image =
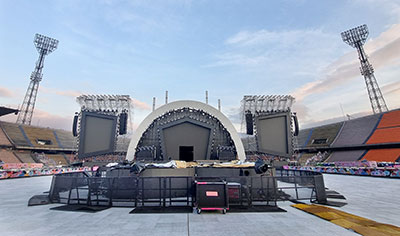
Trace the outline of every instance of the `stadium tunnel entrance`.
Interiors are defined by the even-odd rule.
[[[159,161],[180,160],[186,161],[209,160],[245,160],[245,153],[242,142],[236,130],[228,118],[218,110],[207,104],[195,101],[184,100],[169,103],[160,107],[148,115],[139,126],[133,136],[130,143],[127,154],[127,160]]]

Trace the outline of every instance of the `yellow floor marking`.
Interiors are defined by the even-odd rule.
[[[372,220],[355,215],[344,212],[339,210],[324,206],[312,204],[311,205],[305,204],[295,204],[291,206],[317,216],[321,218],[329,221],[344,228],[352,230],[362,235],[367,236],[400,236],[400,227],[395,226],[393,225],[380,223]]]

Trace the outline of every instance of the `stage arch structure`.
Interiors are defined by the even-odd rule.
[[[162,106],[155,110],[146,117],[138,127],[131,140],[128,150],[126,159],[130,161],[134,160],[151,161],[158,161],[181,160],[187,161],[210,160],[222,160],[224,161],[237,160],[245,161],[245,152],[240,138],[236,130],[230,121],[225,115],[215,108],[207,104],[201,102],[188,100],[182,100],[169,103]]]

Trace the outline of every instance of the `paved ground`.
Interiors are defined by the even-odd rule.
[[[51,177],[35,177],[0,181],[0,232],[9,235],[91,235],[180,235],[250,235],[254,236],[265,235],[359,235],[314,216],[290,207],[291,202],[279,202],[279,206],[288,211],[283,213],[229,213],[225,215],[216,213],[188,214],[127,214],[132,210],[128,208],[113,208],[95,213],[57,211],[48,209],[59,205],[49,205],[28,207],[27,202],[30,197],[48,190],[51,182]],[[325,177],[327,186],[340,192],[348,197],[349,205],[340,209],[376,220],[399,225],[399,219],[391,219],[400,212],[397,200],[393,197],[388,197],[400,192],[400,180],[373,178],[341,176],[330,176]],[[374,218],[366,215],[373,213]],[[368,192],[364,192],[367,184]],[[379,210],[371,209],[376,206]]]
[[[382,223],[386,223],[398,226],[400,226],[400,179],[392,179],[376,177],[349,176],[329,174],[324,174],[324,179],[326,187],[337,191],[347,198],[347,205],[338,209]]]

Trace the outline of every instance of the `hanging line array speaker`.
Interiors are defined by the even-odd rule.
[[[246,123],[246,133],[249,135],[253,135],[253,117],[250,111],[248,111],[248,113],[247,111],[245,115]]]

